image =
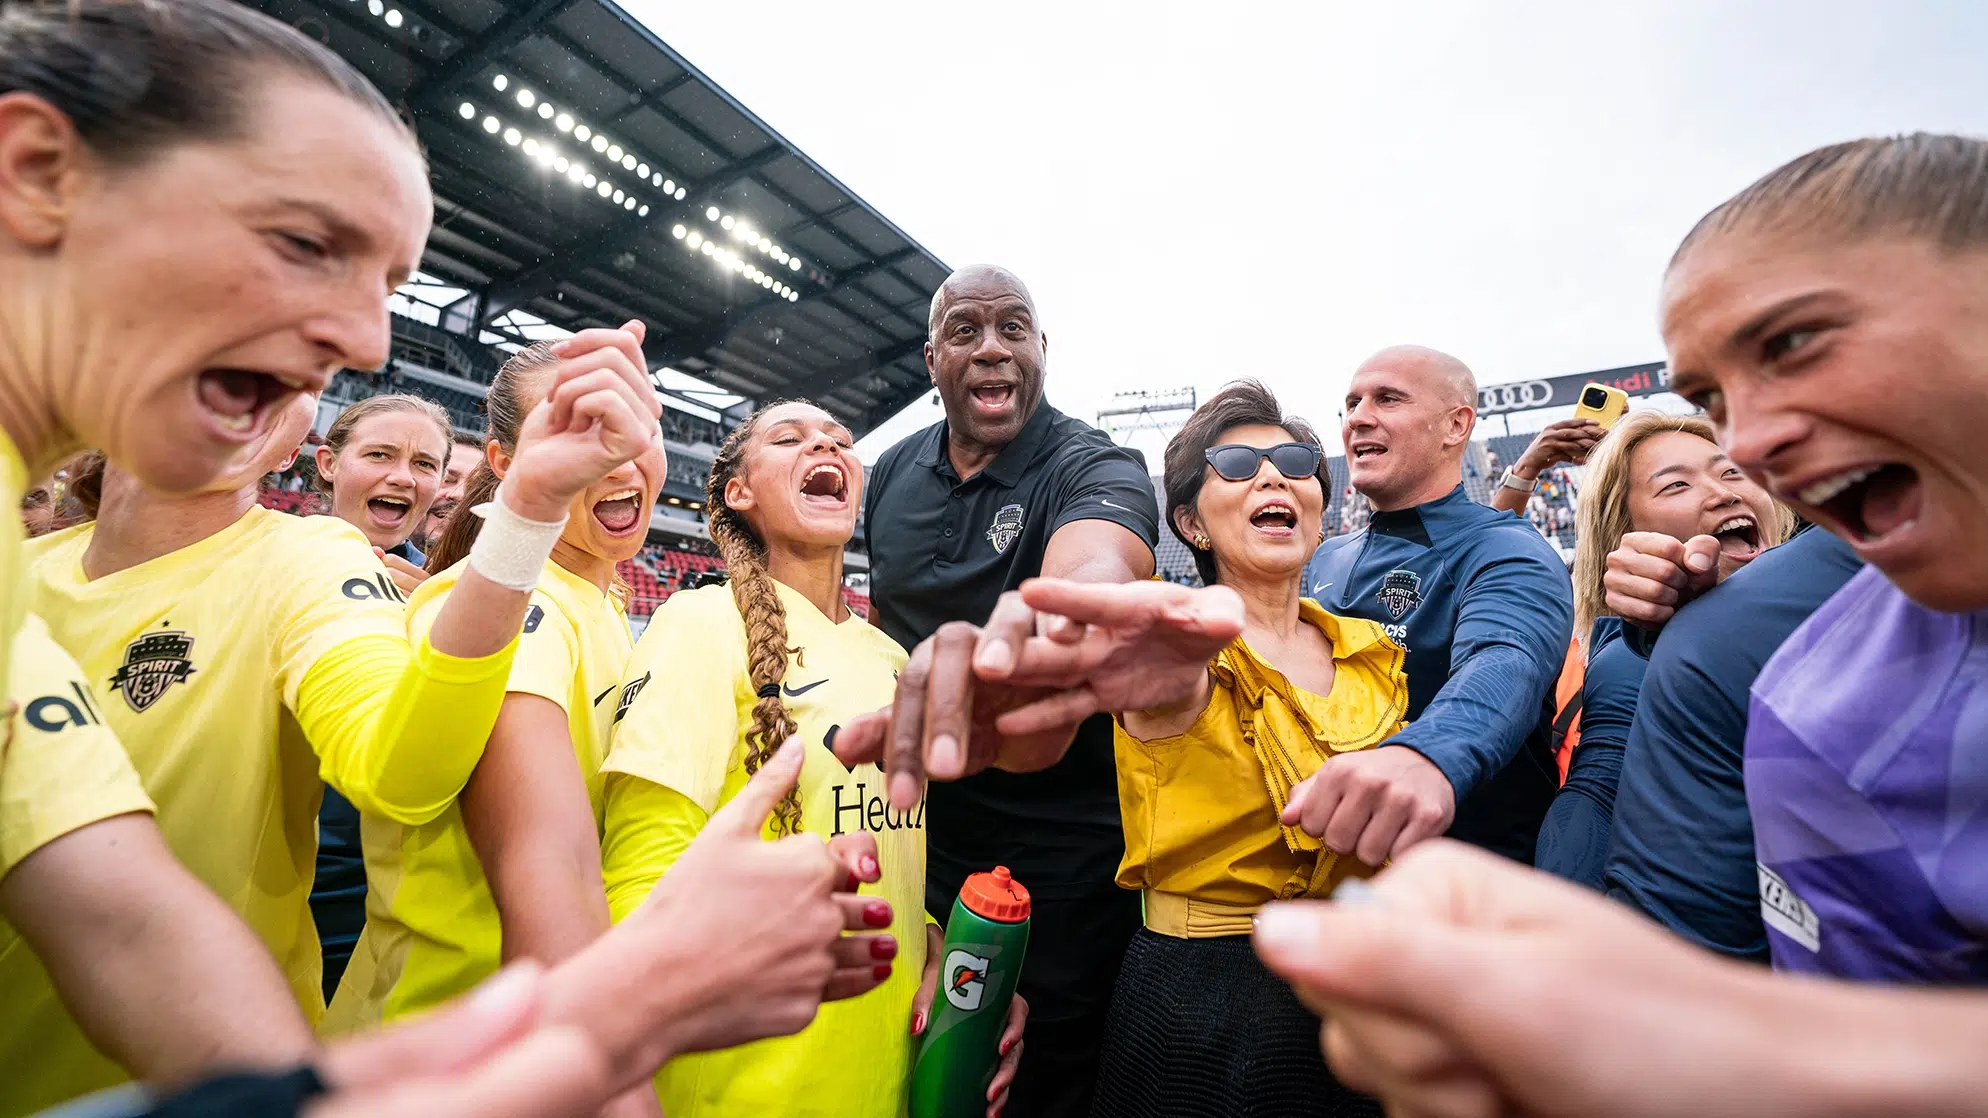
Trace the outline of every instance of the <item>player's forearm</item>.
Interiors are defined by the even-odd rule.
[[[1459,801],[1515,757],[1538,719],[1536,696],[1543,694],[1544,681],[1533,658],[1514,646],[1491,646],[1481,649],[1462,664],[1418,718],[1386,744],[1413,747],[1446,775]]]
[[[1753,977],[1749,1000],[1762,1027],[1753,1031],[1758,1050],[1748,1076],[1765,1070],[1767,1079],[1792,1102],[1782,1113],[1828,1118],[1921,1118],[1988,1115],[1988,1061],[1982,1058],[1982,1037],[1988,1037],[1988,995],[1975,991],[1914,990],[1762,974]]]

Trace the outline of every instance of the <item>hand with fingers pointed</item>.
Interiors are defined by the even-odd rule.
[[[574,495],[660,442],[661,402],[651,383],[641,345],[646,333],[643,323],[633,320],[616,330],[590,329],[563,340],[552,349],[556,358],[546,396],[521,423],[517,450],[503,481],[507,502],[522,517],[549,523],[563,518]]]
[[[926,778],[950,780],[992,767],[1019,772],[1044,768],[1060,760],[1083,720],[1100,711],[1143,710],[1185,701],[1206,686],[1208,662],[1243,631],[1241,598],[1225,587],[1195,589],[1162,582],[1094,583],[1036,578],[1004,596],[986,627],[950,623],[917,648],[901,674],[892,708],[861,717],[841,729],[834,750],[846,765],[875,760],[887,769],[892,803],[902,809],[915,806]]]

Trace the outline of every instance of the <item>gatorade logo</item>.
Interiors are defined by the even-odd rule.
[[[981,1007],[991,960],[975,956],[963,950],[955,949],[948,954],[944,972],[946,983],[945,996],[954,1007],[964,1012],[975,1012]]]

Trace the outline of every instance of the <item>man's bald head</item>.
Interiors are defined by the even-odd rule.
[[[1011,295],[1018,296],[1033,315],[1034,307],[1032,297],[1023,282],[1011,272],[999,266],[982,264],[965,266],[952,272],[940,286],[932,298],[928,316],[928,340],[935,339],[947,308],[954,299],[961,298],[992,300]]]
[[[1381,350],[1362,363],[1355,375],[1373,369],[1383,369],[1412,380],[1434,393],[1449,406],[1467,406],[1475,409],[1479,400],[1477,384],[1473,373],[1460,359],[1432,348],[1413,345],[1398,345]]]
[[[1477,394],[1475,378],[1467,366],[1457,358],[1426,347],[1404,345],[1383,350],[1364,361],[1354,373],[1345,404],[1343,434],[1351,483],[1383,512],[1404,509],[1441,498],[1461,483],[1461,462],[1474,425]]]

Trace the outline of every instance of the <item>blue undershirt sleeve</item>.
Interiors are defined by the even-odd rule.
[[[1567,781],[1557,794],[1541,827],[1535,860],[1536,868],[1600,891],[1609,847],[1615,799],[1626,745],[1633,721],[1646,662],[1618,638],[1598,648],[1587,669],[1583,690],[1580,738],[1571,760]]]
[[[1387,744],[1411,747],[1434,763],[1449,780],[1459,801],[1512,760],[1541,720],[1544,701],[1556,683],[1572,633],[1571,587],[1565,570],[1550,553],[1533,552],[1518,541],[1495,540],[1472,554],[1457,557],[1467,565],[1459,574],[1460,598],[1452,645],[1450,678],[1416,720]]]

